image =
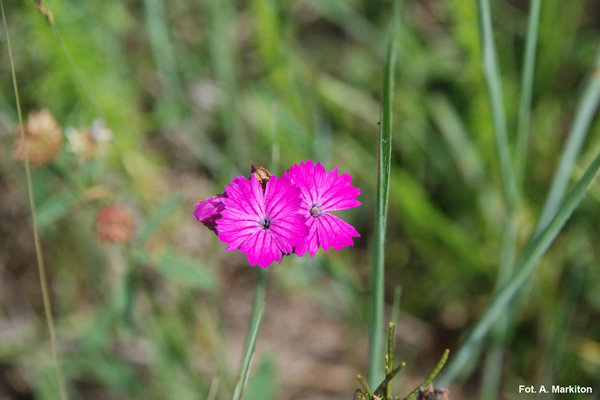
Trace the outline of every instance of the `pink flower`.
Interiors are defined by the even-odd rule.
[[[359,189],[350,185],[352,177],[348,174],[338,175],[337,168],[328,173],[319,162],[315,165],[311,160],[291,166],[285,176],[289,176],[294,184],[300,189],[302,201],[301,210],[309,229],[308,235],[301,245],[294,250],[301,257],[308,251],[313,258],[320,247],[327,252],[330,246],[339,251],[346,246],[353,246],[353,237],[361,237],[355,228],[339,218],[329,213],[331,211],[347,209],[362,205],[354,198],[360,194]]]
[[[223,203],[222,199],[228,195],[225,194],[222,194],[209,198],[203,201],[198,202],[195,204],[196,208],[193,213],[194,217],[201,222],[208,228],[218,234],[218,231],[216,231],[216,223],[217,219],[221,218],[221,212],[226,207]]]
[[[245,177],[236,177],[230,185],[225,188],[227,196],[221,199],[225,207],[221,212],[221,218],[216,221],[219,240],[228,243],[227,251],[238,249],[247,256],[249,263],[265,268],[275,261],[280,261],[283,254],[289,254],[293,252],[295,247],[301,245],[307,234],[307,229],[304,216],[299,212],[301,202],[299,190],[290,181],[288,177],[284,176],[279,179],[273,174],[267,182],[264,191],[256,176],[252,175],[249,182]]]

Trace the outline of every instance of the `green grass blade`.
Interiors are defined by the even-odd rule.
[[[554,177],[552,185],[538,223],[537,232],[541,232],[549,223],[560,205],[569,182],[573,169],[589,127],[596,112],[600,99],[600,75],[598,71],[600,67],[600,48],[596,57],[594,69],[585,89],[582,97],[578,106],[576,117],[569,133],[566,145],[562,155],[560,163]]]
[[[390,319],[391,323],[392,323],[397,326],[398,324],[399,317],[400,311],[400,307],[402,290],[401,286],[397,286],[394,290],[394,294],[391,312]]]
[[[238,400],[242,399],[243,394],[248,378],[251,363],[263,316],[265,305],[265,299],[264,301],[265,292],[266,270],[259,269],[258,278],[250,322],[250,326],[248,334],[239,377],[233,396],[233,400]]]
[[[479,17],[481,36],[483,64],[485,79],[489,94],[493,117],[497,149],[499,157],[500,167],[506,200],[509,208],[510,208],[515,201],[517,192],[514,174],[511,162],[510,150],[507,132],[506,121],[500,76],[495,46],[494,42],[489,0],[478,0],[479,10]]]
[[[216,80],[224,94],[224,104],[220,106],[220,117],[226,132],[226,145],[231,167],[230,173],[239,173],[235,166],[244,171],[249,161],[248,145],[247,138],[243,131],[240,119],[239,94],[236,72],[237,61],[235,57],[236,52],[235,43],[231,38],[230,26],[234,23],[233,18],[234,14],[232,1],[227,0],[210,0],[207,4],[210,24],[208,37],[211,60]]]
[[[0,8],[8,53],[12,80],[19,123],[19,129],[20,139],[24,144],[26,181],[29,205],[31,216],[35,250],[45,315],[50,339],[50,345],[52,357],[54,363],[59,392],[60,400],[68,400],[65,381],[60,363],[57,346],[56,332],[50,298],[48,283],[38,227],[38,221],[33,193],[33,189],[31,169],[29,159],[29,152],[25,138],[21,104],[12,49],[4,5],[4,1],[0,0]]]
[[[584,174],[571,191],[555,216],[544,230],[533,239],[527,247],[523,256],[507,283],[499,290],[482,316],[441,378],[441,384],[446,384],[458,376],[474,351],[485,337],[498,318],[505,312],[505,308],[536,268],[539,260],[551,244],[569,218],[572,213],[582,200],[600,168],[600,152],[589,166]]]
[[[446,96],[438,95],[428,97],[428,110],[434,122],[447,145],[453,160],[460,175],[469,186],[480,188],[483,184],[485,180],[485,176],[483,164],[477,151],[473,144],[472,144],[459,116]]]
[[[517,138],[515,160],[515,174],[518,185],[522,183],[526,160],[528,143],[532,93],[535,64],[535,56],[537,44],[539,19],[540,19],[541,0],[532,0],[531,3],[528,23],[525,54],[523,71],[517,132]]]
[[[375,221],[372,287],[372,308],[370,326],[369,358],[368,377],[371,386],[375,387],[383,378],[383,333],[384,295],[384,271],[385,243],[391,163],[392,117],[396,58],[399,18],[399,1],[395,1],[393,17],[388,46],[382,97],[382,103],[378,155],[378,169],[376,215]]]

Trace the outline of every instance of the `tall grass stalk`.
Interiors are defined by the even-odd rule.
[[[518,190],[522,183],[525,166],[529,133],[530,113],[538,29],[540,13],[541,0],[532,0],[530,8],[523,70],[514,163],[515,183]],[[493,336],[494,340],[487,352],[481,387],[481,399],[497,398],[502,370],[501,365],[503,361],[503,352],[501,342],[506,337],[510,317],[506,313],[495,326]],[[517,239],[517,222],[515,216],[515,204],[510,202],[504,229],[497,280],[497,289],[505,284],[514,267]]]
[[[526,162],[529,134],[529,130],[533,82],[535,67],[535,58],[537,43],[541,4],[541,0],[532,0],[530,6],[523,69],[517,132],[517,137],[515,153],[515,174],[518,187],[522,184]]]
[[[0,0],[0,6],[6,39],[7,46],[11,71],[12,80],[19,123],[20,138],[24,146],[26,180],[29,204],[31,215],[35,249],[45,314],[50,338],[50,344],[52,356],[55,367],[60,396],[62,400],[68,399],[64,378],[60,364],[57,347],[56,333],[51,305],[44,261],[39,235],[35,203],[33,195],[33,187],[31,175],[31,169],[29,161],[27,144],[24,133],[24,126],[19,93],[12,49],[3,0]]]
[[[595,60],[595,64],[577,109],[577,113],[570,131],[568,137],[565,149],[563,152],[559,166],[554,176],[553,181],[537,226],[537,233],[541,232],[550,222],[556,211],[560,205],[572,174],[573,168],[582,146],[590,125],[598,107],[600,100],[600,62],[600,50],[599,48]]]
[[[370,328],[368,379],[371,386],[375,387],[383,378],[383,341],[384,333],[383,329],[384,307],[385,240],[387,219],[391,162],[393,97],[398,34],[399,28],[400,8],[399,1],[395,1],[389,40],[387,50],[385,73],[382,92],[382,103],[378,152],[378,168],[374,241],[374,248],[372,282],[372,304]]]
[[[583,199],[600,168],[600,152],[589,166],[582,177],[569,193],[564,202],[546,228],[531,240],[526,249],[523,256],[506,284],[498,291],[461,348],[440,379],[440,384],[446,384],[459,375],[473,353],[488,333],[490,329],[502,314],[508,304],[518,292],[531,274],[535,271],[540,259],[561,230],[575,209]]]
[[[515,174],[513,169],[507,130],[500,75],[495,47],[489,0],[478,0],[478,12],[482,51],[482,60],[484,73],[494,124],[494,129],[506,204],[506,216],[503,231],[497,278],[497,290],[506,283],[513,269],[516,250],[516,232],[515,209],[517,198],[517,187]],[[506,318],[501,317],[502,324],[496,324],[496,337],[501,337],[507,322]],[[484,371],[491,371],[489,368]]]
[[[229,158],[228,168],[232,168],[231,172],[238,173],[235,167],[240,168],[240,163],[245,164],[249,159],[247,138],[243,131],[240,119],[239,108],[239,92],[236,75],[235,44],[228,31],[233,22],[230,10],[235,6],[230,0],[210,0],[207,5],[210,18],[210,34],[208,35],[211,60],[216,80],[224,94],[224,103],[220,108],[220,115],[223,126],[226,131],[226,145]]]
[[[498,65],[496,50],[494,42],[489,0],[478,0],[479,10],[479,20],[481,35],[483,66],[486,84],[488,88],[492,111],[497,147],[504,190],[508,209],[510,210],[516,200],[517,192],[514,173],[511,163],[510,149],[507,132],[506,121],[503,99],[500,75]]]

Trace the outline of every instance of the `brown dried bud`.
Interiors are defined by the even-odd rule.
[[[14,153],[16,158],[21,161],[25,161],[25,151],[26,147],[29,161],[32,165],[41,166],[50,162],[62,148],[63,141],[63,137],[61,128],[53,116],[47,108],[40,111],[31,113],[23,128],[24,143],[19,131],[17,130],[18,136],[15,145]]]
[[[449,400],[449,390],[443,387],[439,387],[434,390],[430,387],[426,388],[420,387],[417,396],[417,400]]]
[[[253,163],[251,166],[251,173],[256,177],[263,188],[263,191],[265,188],[267,183],[271,176],[271,174],[268,170],[264,168],[259,166],[257,168]]]
[[[124,243],[128,242],[132,239],[135,227],[135,221],[133,213],[128,209],[122,206],[114,205],[105,207],[99,211],[96,217],[96,226],[97,234],[100,240],[107,242]]]

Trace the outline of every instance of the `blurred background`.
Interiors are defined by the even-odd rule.
[[[371,253],[377,169],[378,120],[391,0],[188,0],[101,1],[48,0],[5,3],[30,151],[35,202],[55,318],[61,360],[71,399],[230,399],[233,392],[248,326],[257,272],[239,252],[225,252],[225,244],[192,217],[195,202],[221,192],[234,176],[249,174],[251,161],[279,175],[292,164],[309,158],[352,175],[363,206],[338,213],[361,232],[353,247],[305,258],[289,257],[269,268],[265,314],[245,399],[351,399],[358,385],[355,374],[366,374]],[[395,287],[403,288],[396,345],[398,359],[409,364],[394,385],[396,394],[405,395],[427,376],[446,347],[454,353],[489,303],[497,286],[500,250],[506,215],[490,106],[483,76],[476,2],[457,0],[403,1],[395,95],[393,154],[386,260],[386,302],[391,305]],[[596,183],[506,314],[506,318],[451,388],[451,398],[518,398],[517,385],[557,384],[593,386],[596,398],[600,390],[600,280],[599,257],[600,189]],[[28,205],[23,155],[17,141],[18,122],[5,34],[1,32],[0,79],[0,399],[59,399],[42,300]],[[599,73],[593,63],[600,41],[600,2],[544,0],[541,9],[528,154],[517,210],[517,258],[533,233],[588,76]],[[491,1],[510,141],[514,145],[529,0]],[[572,178],[578,179],[600,147],[600,125],[592,123]]]

